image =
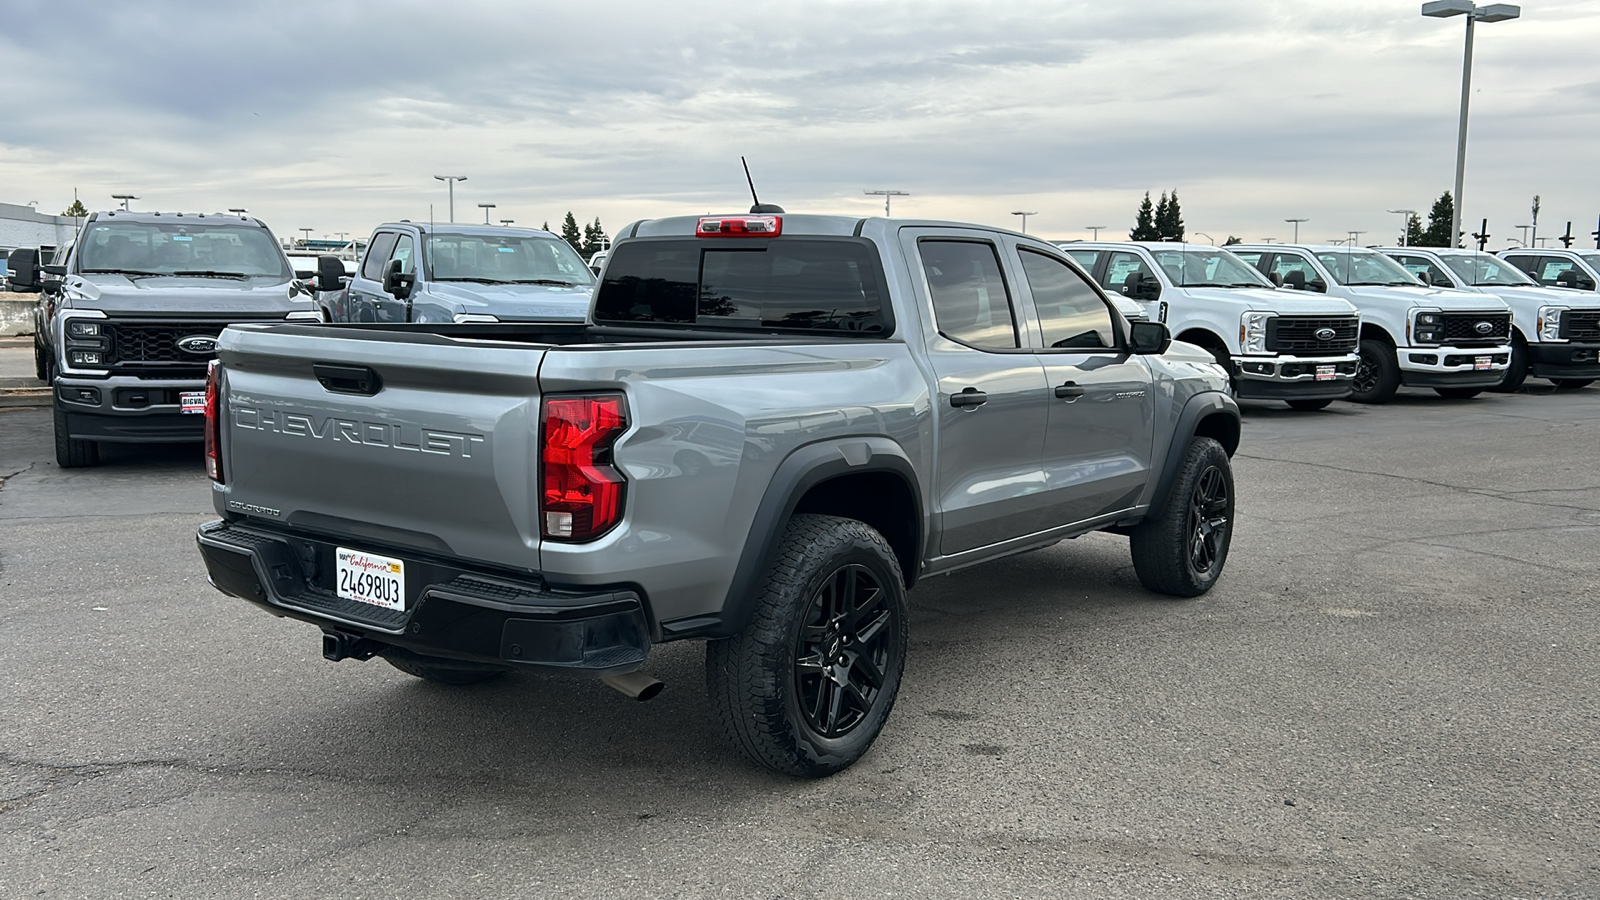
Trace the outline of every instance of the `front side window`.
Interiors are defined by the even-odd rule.
[[[1125,295],[1129,294],[1128,279],[1136,274],[1141,281],[1155,281],[1155,276],[1140,254],[1129,252],[1110,252],[1106,270],[1101,280],[1102,286],[1109,291]]]
[[[1320,288],[1325,287],[1322,277],[1311,262],[1305,258],[1294,254],[1279,253],[1274,257],[1269,274],[1276,276],[1286,285],[1297,288],[1303,288],[1309,284]]]
[[[1446,254],[1441,256],[1445,263],[1467,284],[1476,286],[1499,285],[1513,286],[1534,284],[1531,279],[1504,261],[1485,254],[1469,255]]]
[[[404,275],[414,272],[415,239],[410,235],[406,234],[400,236],[390,257],[391,260],[399,260],[401,264],[400,270]]]
[[[196,217],[171,222],[100,221],[87,226],[79,242],[78,263],[81,274],[110,273],[129,275],[184,275],[245,278],[254,277],[292,278],[294,273],[266,229],[248,225],[205,222]]]
[[[922,240],[919,248],[932,299],[939,332],[949,338],[979,349],[1016,349],[1021,344],[996,248],[986,241]]]
[[[1559,282],[1569,286],[1574,286],[1585,289],[1593,289],[1594,283],[1582,270],[1577,263],[1567,258],[1555,257],[1541,257],[1538,274],[1534,276],[1542,285],[1553,286]]]
[[[1337,283],[1353,286],[1416,286],[1419,281],[1393,260],[1381,253],[1363,249],[1318,252],[1317,258],[1332,275]]]
[[[381,280],[383,275],[383,269],[392,252],[398,237],[397,233],[387,232],[379,232],[371,243],[363,263],[361,274],[363,278],[375,281]]]
[[[424,250],[429,259],[432,280],[506,284],[589,285],[593,280],[593,274],[567,242],[552,238],[441,233],[429,236],[424,242]]]
[[[1020,254],[1024,271],[1040,320],[1045,346],[1054,349],[1103,349],[1115,346],[1116,339],[1109,308],[1092,286],[1069,266],[1044,254],[1024,249]]]
[[[1151,253],[1172,281],[1180,287],[1259,288],[1272,286],[1255,269],[1226,250],[1172,249],[1152,249]]]
[[[1398,255],[1393,258],[1409,273],[1425,284],[1447,287],[1455,284],[1442,269],[1428,258],[1414,255]],[[1471,284],[1470,276],[1462,276]],[[1456,268],[1452,262],[1451,269]]]

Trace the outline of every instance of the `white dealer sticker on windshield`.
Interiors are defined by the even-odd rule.
[[[404,565],[402,560],[374,555],[341,547],[336,550],[336,593],[339,598],[378,606],[397,611],[404,611]]]

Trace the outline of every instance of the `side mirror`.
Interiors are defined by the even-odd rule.
[[[39,276],[38,253],[36,249],[23,248],[11,251],[6,263],[12,273],[8,280],[17,291],[31,292],[39,289]]]
[[[317,263],[317,272],[314,284],[316,291],[336,291],[342,289],[345,271],[342,261],[331,255],[318,256]]]
[[[1136,354],[1158,355],[1164,353],[1171,344],[1171,335],[1166,325],[1159,322],[1135,321],[1130,323],[1129,334],[1129,349]]]
[[[403,261],[399,259],[391,259],[387,265],[383,280],[383,290],[399,300],[404,300],[409,297],[414,286],[415,278],[414,273],[403,273]]]
[[[1143,272],[1136,271],[1128,274],[1122,285],[1122,290],[1125,295],[1134,300],[1151,301],[1159,299],[1161,288],[1159,281],[1152,277],[1146,277]]]

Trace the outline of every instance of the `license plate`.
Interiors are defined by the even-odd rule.
[[[181,412],[185,414],[205,414],[206,396],[205,391],[185,391],[180,393]]]
[[[1320,381],[1334,380],[1336,376],[1336,367],[1333,365],[1317,365],[1315,373],[1315,380]]]
[[[1487,370],[1491,368],[1492,358],[1488,356],[1479,356],[1474,358],[1474,370]]]
[[[340,547],[336,553],[336,593],[339,598],[373,605],[402,612],[405,607],[405,585],[404,564],[402,560],[375,555]]]

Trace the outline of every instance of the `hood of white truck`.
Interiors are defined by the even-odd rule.
[[[1286,315],[1348,315],[1356,313],[1355,307],[1345,299],[1312,292],[1264,288],[1222,288],[1187,287],[1177,289],[1196,301],[1236,305],[1242,310],[1277,312]]]
[[[1341,286],[1337,289],[1359,308],[1368,305],[1407,308],[1433,308],[1470,311],[1505,311],[1506,303],[1493,295],[1458,289],[1417,286]]]
[[[1485,285],[1475,288],[1476,292],[1496,296],[1515,308],[1535,308],[1539,306],[1561,306],[1577,309],[1600,309],[1600,295],[1593,292],[1553,288],[1531,285]]]

